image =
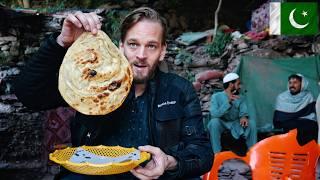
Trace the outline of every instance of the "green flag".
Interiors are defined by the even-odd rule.
[[[308,2],[304,3],[279,3],[272,5],[274,3],[271,3],[270,8],[270,34],[298,35],[314,35],[318,33],[318,10],[317,3]],[[273,22],[277,20],[281,22]],[[276,26],[278,27],[271,27]]]

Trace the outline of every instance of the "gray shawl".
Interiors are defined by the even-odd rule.
[[[310,91],[307,90],[308,85],[308,81],[303,77],[305,76],[299,75],[302,77],[301,92],[295,95],[292,95],[289,90],[289,86],[288,89],[288,90],[280,94],[277,98],[275,108],[277,110],[283,112],[291,113],[296,112],[302,109],[312,102],[314,102],[314,99]],[[307,117],[309,119],[315,120],[315,114]]]

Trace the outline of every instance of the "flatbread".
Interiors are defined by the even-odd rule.
[[[73,44],[68,50],[60,67],[59,74],[59,82],[58,87],[61,94],[65,101],[72,107],[81,113],[89,115],[104,115],[113,111],[119,107],[124,101],[129,92],[133,78],[131,66],[124,56],[103,31],[99,31],[97,35],[95,36],[88,32],[83,33]]]

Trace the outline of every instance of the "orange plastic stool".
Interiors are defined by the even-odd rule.
[[[262,140],[256,144],[250,149],[245,157],[238,156],[230,151],[220,152],[215,155],[214,163],[211,170],[203,176],[203,180],[218,180],[218,171],[223,162],[229,159],[234,159],[234,158],[242,160],[249,165],[252,171],[252,179],[255,180],[277,179],[304,180],[311,180],[315,179],[315,171],[319,154],[319,146],[314,140],[301,147],[296,140],[297,130],[295,129],[285,134],[277,135]]]

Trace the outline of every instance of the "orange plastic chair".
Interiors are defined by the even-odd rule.
[[[255,180],[277,179],[282,180],[315,180],[315,173],[317,162],[319,155],[319,146],[314,140],[301,147],[296,140],[297,130],[295,129],[285,134],[277,135],[262,140],[253,146],[247,153],[245,157],[238,156],[230,151],[221,152],[216,154],[214,159],[214,163],[211,170],[203,176],[203,180],[218,180],[218,171],[220,166],[224,161],[235,158],[242,160],[249,165],[252,171],[252,179]]]

